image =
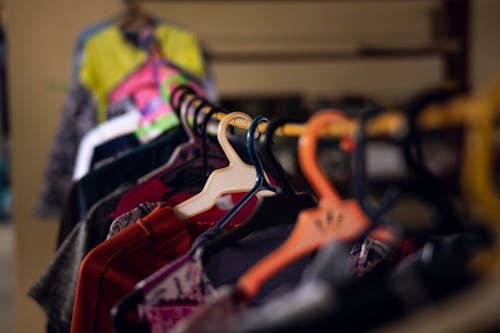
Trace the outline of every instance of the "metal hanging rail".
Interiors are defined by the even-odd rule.
[[[453,99],[453,101],[444,105],[428,107],[419,119],[419,127],[425,130],[433,130],[447,128],[454,128],[463,126],[470,115],[471,105],[474,101],[471,98],[465,97]],[[196,124],[203,122],[204,116],[213,110],[224,110],[220,107],[212,104],[204,98],[197,95],[188,87],[184,86],[179,86],[172,91],[172,106],[177,110],[183,107],[187,107],[187,115],[188,123],[193,124],[196,116]],[[390,110],[376,118],[368,125],[368,134],[372,136],[388,136],[397,134],[406,129],[406,119],[401,110]],[[339,138],[346,135],[355,135],[359,126],[358,120],[351,118],[342,123],[332,125],[323,132],[323,136],[333,138]],[[275,133],[281,136],[296,137],[301,135],[304,130],[304,125],[288,124],[283,127]],[[217,127],[218,123],[225,115],[216,112],[211,118],[208,125],[212,130]],[[233,123],[232,125],[241,129],[248,129],[248,123]],[[259,130],[264,131],[266,124],[262,124]]]

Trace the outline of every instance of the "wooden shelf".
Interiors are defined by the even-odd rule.
[[[343,3],[341,2],[348,3],[356,2],[359,3],[369,3],[385,1],[390,2],[418,2],[422,0],[143,0],[143,2],[155,3],[162,2],[183,2],[181,3],[190,2],[204,2],[202,3],[210,2],[215,3],[219,2],[228,3],[246,3],[250,2],[255,3],[255,2],[275,3]],[[447,1],[445,0],[429,0],[437,2],[441,1]]]
[[[430,48],[398,49],[362,49],[356,52],[348,51],[325,51],[281,52],[209,52],[210,57],[214,62],[232,63],[251,62],[249,63],[270,62],[303,62],[326,61],[348,60],[369,59],[404,58],[426,57],[435,56],[441,56],[449,53],[442,50],[443,49],[428,47]]]

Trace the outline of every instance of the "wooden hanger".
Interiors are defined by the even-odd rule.
[[[174,207],[174,212],[176,216],[183,220],[206,211],[212,207],[223,194],[239,192],[246,192],[252,189],[256,180],[256,171],[254,167],[243,162],[231,145],[227,137],[226,130],[230,123],[237,120],[250,123],[252,118],[245,113],[239,112],[234,112],[225,116],[219,124],[217,134],[217,139],[229,162],[228,166],[216,170],[211,173],[205,185],[200,193]],[[262,191],[261,193],[270,191]]]
[[[216,223],[215,228],[219,229],[223,229],[224,227],[239,210],[254,196],[263,191],[270,191],[276,193],[278,189],[275,185],[271,184],[266,176],[260,155],[255,148],[255,140],[256,130],[259,124],[266,122],[269,122],[268,119],[262,116],[257,116],[252,122],[247,133],[247,150],[252,163],[254,165],[256,173],[255,178],[254,185],[230,210]]]
[[[215,253],[226,246],[235,242],[245,237],[254,231],[267,229],[278,225],[293,224],[295,223],[300,212],[307,208],[315,207],[316,203],[313,198],[309,193],[296,193],[289,181],[285,172],[280,164],[272,152],[273,136],[277,129],[287,123],[293,122],[298,123],[298,121],[287,118],[283,118],[274,121],[267,127],[265,134],[261,141],[261,152],[264,158],[264,169],[271,174],[278,186],[278,193],[273,196],[268,196],[261,199],[249,218],[243,222],[240,226],[224,233],[209,242],[203,246],[202,255],[202,260],[205,262]],[[279,210],[280,214],[276,214]]]
[[[313,115],[307,123],[303,133],[299,140],[299,162],[305,176],[320,198],[318,207],[305,210],[300,213],[296,225],[289,238],[276,250],[246,272],[237,282],[238,295],[246,300],[253,298],[257,293],[263,283],[279,270],[295,260],[321,247],[335,239],[344,240],[353,240],[370,227],[370,221],[360,207],[357,201],[351,200],[342,200],[337,192],[331,185],[327,177],[320,169],[316,155],[317,142],[322,130],[329,125],[345,121],[345,117],[337,110],[323,110]],[[353,139],[343,137],[344,145],[351,145]]]

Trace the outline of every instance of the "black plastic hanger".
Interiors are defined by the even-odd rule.
[[[208,124],[210,120],[215,113],[227,113],[224,109],[213,107],[205,116],[202,124],[201,133],[201,151],[199,155],[180,166],[167,175],[174,183],[176,178],[183,174],[190,179],[188,182],[176,186],[162,197],[162,201],[166,201],[174,195],[187,191],[187,189],[193,189],[198,191],[202,189],[209,175],[215,168],[211,166],[216,160],[218,164],[222,161],[227,162],[225,155],[221,151],[220,147],[216,144],[212,142],[209,142],[207,130]],[[204,103],[200,103],[195,112],[200,112],[205,105]],[[193,124],[193,132],[197,134],[196,127],[196,115]],[[162,181],[167,182],[165,176]],[[215,153],[216,150],[220,153]]]
[[[280,193],[288,195],[295,196],[296,192],[289,180],[284,169],[274,155],[272,148],[274,141],[274,133],[278,129],[286,124],[300,124],[300,121],[292,118],[282,118],[271,122],[268,125],[265,132],[260,141],[261,143],[260,147],[263,160],[266,169],[276,181],[280,189]]]
[[[205,184],[209,175],[214,169],[209,163],[215,159],[221,161],[228,162],[224,154],[215,154],[209,151],[209,144],[215,147],[215,144],[208,142],[208,135],[207,130],[208,124],[213,115],[220,112],[227,113],[224,109],[212,108],[204,117],[201,131],[202,149],[201,155],[190,161],[189,161],[176,170],[175,169],[175,174],[170,175],[169,177],[175,179],[176,176],[183,172],[187,172],[190,180],[180,186],[177,186],[168,192],[164,194],[161,200],[162,202],[167,200],[178,193],[186,192],[187,189],[194,189],[200,191]],[[202,166],[201,169],[197,166],[201,162]],[[194,163],[196,165],[193,169]]]
[[[236,228],[219,236],[203,245],[203,249],[201,250],[202,260],[207,260],[214,253],[225,246],[238,240],[257,230],[261,230],[283,224],[293,224],[297,219],[299,212],[307,208],[313,207],[317,204],[309,193],[296,193],[288,181],[282,168],[272,153],[271,148],[274,132],[286,123],[298,123],[298,121],[287,119],[272,121],[267,127],[264,136],[262,150],[266,157],[264,168],[271,171],[272,175],[276,177],[276,181],[278,185],[278,194],[262,198],[252,214],[243,224]]]
[[[187,95],[187,94],[191,94],[196,95],[196,92],[190,86],[184,85],[177,85],[172,91],[170,95],[171,97],[169,102],[171,107],[176,113],[179,118],[180,116],[180,106]],[[176,100],[176,95],[180,94],[178,98]]]
[[[390,138],[389,142],[400,147],[411,178],[412,182],[405,192],[432,206],[440,216],[435,225],[430,229],[418,231],[405,229],[407,234],[426,234],[430,232],[434,234],[447,234],[461,230],[463,226],[463,221],[453,207],[442,183],[424,164],[421,145],[421,135],[418,130],[416,121],[419,113],[432,103],[443,103],[454,95],[447,90],[434,90],[417,96],[410,101],[405,108],[408,125],[408,129],[402,137],[396,138]],[[376,107],[367,110],[361,115],[356,147],[354,153],[354,169],[353,187],[354,193],[364,211],[375,221],[383,217],[396,203],[398,199],[402,197],[403,191],[394,187],[385,193],[382,203],[378,209],[368,197],[367,189],[366,162],[366,143],[368,139],[366,133],[366,126],[369,120],[384,111]]]
[[[382,108],[377,106],[373,106],[361,113],[359,124],[359,128],[356,135],[356,144],[353,153],[353,190],[354,197],[357,199],[361,207],[370,218],[374,224],[378,224],[383,215],[385,215],[390,208],[393,207],[397,200],[400,192],[394,188],[389,189],[384,195],[381,204],[376,207],[368,194],[367,188],[368,182],[366,162],[366,144],[368,140],[367,133],[367,124],[369,120],[383,112]]]
[[[443,89],[437,89],[422,93],[410,100],[405,108],[408,126],[407,133],[403,139],[403,151],[406,164],[409,170],[413,173],[414,183],[411,187],[412,191],[425,201],[435,207],[437,211],[442,216],[439,220],[439,232],[444,234],[462,230],[464,226],[464,220],[458,213],[451,202],[450,197],[440,179],[434,175],[430,169],[425,164],[423,160],[422,147],[422,136],[417,127],[417,123],[418,115],[428,106],[432,104],[441,104],[446,102],[456,94],[452,91]]]

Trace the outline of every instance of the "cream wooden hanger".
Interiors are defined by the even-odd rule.
[[[228,166],[216,170],[211,173],[205,185],[200,193],[174,207],[174,212],[179,219],[183,220],[206,211],[215,205],[216,201],[224,194],[249,191],[254,185],[256,181],[256,171],[254,167],[243,162],[230,143],[227,137],[226,132],[227,128],[231,121],[240,120],[250,123],[252,119],[249,115],[241,112],[234,112],[229,114],[220,121],[217,133],[217,138],[229,162]],[[271,195],[275,193],[270,191],[261,191],[259,195]]]

